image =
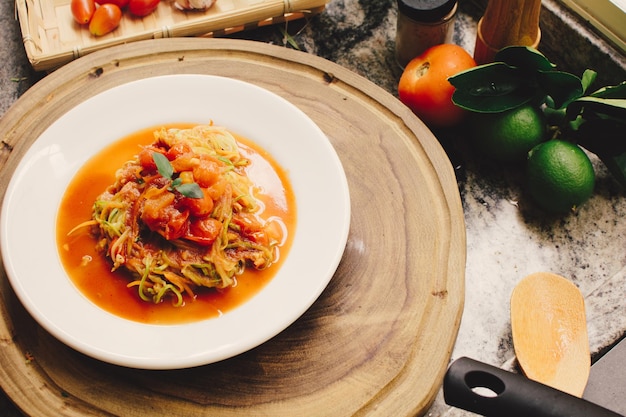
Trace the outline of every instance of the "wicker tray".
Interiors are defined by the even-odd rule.
[[[173,4],[174,0],[162,0],[155,12],[143,18],[134,18],[125,13],[119,27],[111,33],[101,37],[93,37],[87,29],[75,23],[71,15],[70,4],[71,0],[16,0],[16,7],[26,52],[30,62],[35,70],[51,70],[89,53],[110,46],[141,40],[159,38],[191,36],[221,36],[244,30],[293,20],[320,13],[324,8],[327,0],[218,0],[209,10],[202,12],[196,11],[184,12],[175,8]]]

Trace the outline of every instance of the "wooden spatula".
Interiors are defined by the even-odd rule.
[[[511,322],[514,347],[517,358],[523,372],[528,378],[576,396],[581,397],[586,386],[590,370],[590,355],[585,314],[584,300],[578,288],[570,281],[556,274],[542,272],[529,275],[520,281],[513,291],[511,298]]]

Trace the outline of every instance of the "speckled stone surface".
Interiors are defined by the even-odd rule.
[[[448,154],[456,173],[465,216],[467,235],[466,299],[462,322],[452,358],[466,356],[517,372],[510,331],[509,298],[514,285],[526,275],[538,271],[551,271],[569,278],[580,288],[585,298],[591,350],[594,357],[621,338],[626,330],[626,196],[594,157],[598,177],[595,195],[575,213],[567,216],[548,216],[532,205],[525,193],[520,168],[510,167],[506,169],[489,164],[473,153],[463,132],[459,131],[435,132]],[[291,22],[287,29],[302,50],[328,59],[354,71],[395,95],[397,82],[401,73],[394,59],[396,0],[331,0],[323,14],[305,22]],[[606,45],[569,15],[561,11],[553,1],[544,1],[541,50],[562,69],[579,74],[586,68],[597,69],[601,85],[614,84],[626,79],[626,57]],[[43,75],[32,71],[25,56],[12,2],[0,0],[0,115]],[[454,42],[473,52],[477,20],[482,14],[485,1],[463,1],[456,21]],[[263,41],[281,45],[286,44],[280,31],[275,27],[237,34],[232,37]],[[446,406],[440,393],[427,416],[462,416],[471,414]],[[0,416],[18,416],[5,397],[0,397]]]

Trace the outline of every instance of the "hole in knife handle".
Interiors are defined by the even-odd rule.
[[[491,398],[496,397],[506,390],[504,382],[494,375],[480,371],[472,371],[467,374],[465,378],[465,382],[470,389],[476,394],[482,397]]]

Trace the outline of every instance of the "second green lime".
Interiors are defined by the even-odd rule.
[[[592,195],[595,184],[595,175],[593,166],[587,154],[578,145],[562,140],[550,140],[533,148],[528,154],[527,169],[528,188],[532,197],[541,207],[550,212],[561,213],[575,210]]]
[[[476,149],[481,155],[493,160],[506,163],[511,162],[522,163],[526,159],[528,151],[543,141],[546,133],[546,124],[541,110],[529,104],[499,113],[471,113],[470,123],[471,135]]]

